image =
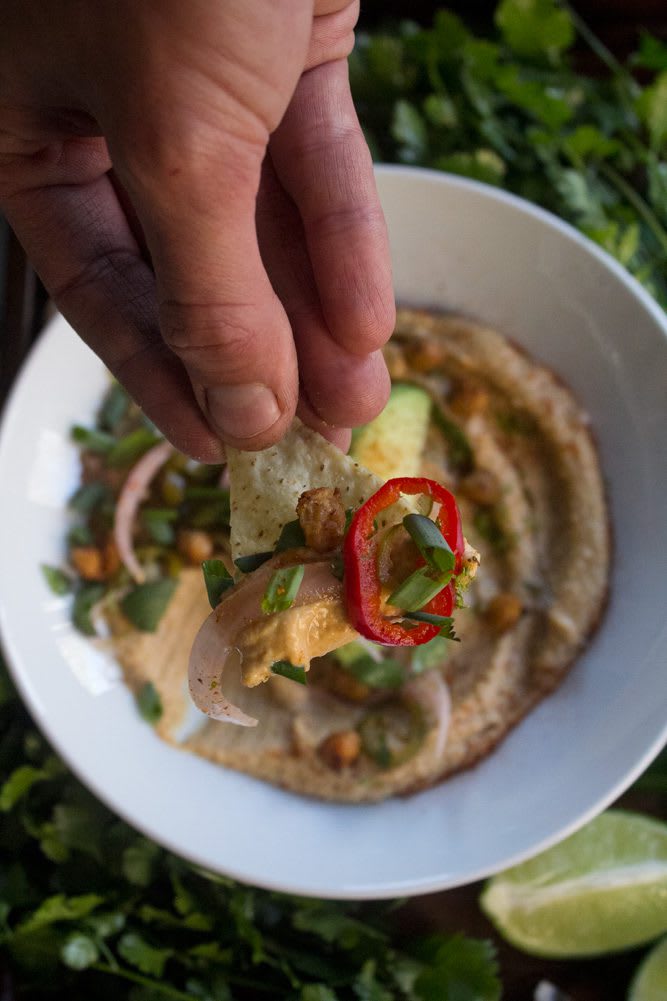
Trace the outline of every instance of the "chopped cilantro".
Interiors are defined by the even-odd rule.
[[[62,569],[42,563],[41,567],[42,573],[46,582],[53,593],[60,596],[69,593],[72,589],[72,580]]]
[[[142,718],[152,725],[158,722],[163,713],[163,707],[161,698],[155,686],[152,682],[146,682],[136,694],[136,703]]]
[[[137,629],[147,632],[155,632],[164,613],[177,587],[177,580],[164,578],[155,581],[151,581],[135,586],[121,599],[120,604],[121,611]]]
[[[304,576],[305,568],[303,564],[280,568],[273,573],[267,585],[261,604],[263,614],[270,614],[288,610],[293,604]]]
[[[234,584],[234,580],[222,560],[216,559],[211,559],[202,562],[202,569],[208,597],[211,606],[214,610],[219,603],[223,594]]]

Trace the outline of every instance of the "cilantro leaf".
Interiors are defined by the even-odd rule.
[[[414,996],[422,1001],[501,1001],[501,986],[498,976],[494,947],[488,941],[467,939],[460,935],[455,935],[438,946],[431,959],[429,968],[423,970],[414,983]]]
[[[569,12],[552,0],[502,0],[496,10],[495,21],[509,47],[519,56],[543,58],[552,63],[557,63],[562,55],[574,42],[575,30]]]

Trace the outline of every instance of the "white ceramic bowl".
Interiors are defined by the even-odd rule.
[[[421,893],[472,881],[528,857],[574,830],[613,800],[642,770],[664,742],[667,726],[667,622],[665,595],[667,572],[667,324],[664,314],[620,266],[565,224],[520,200],[479,184],[416,169],[382,168],[377,175],[391,235],[398,300],[408,303],[457,309],[495,325],[560,373],[588,408],[599,441],[617,540],[610,603],[601,631],[558,691],[541,704],[480,766],[420,795],[370,806],[340,806],[305,800],[165,746],[139,717],[113,663],[101,659],[69,626],[66,600],[52,597],[40,576],[39,563],[59,561],[65,524],[64,504],[77,479],[77,457],[67,438],[71,423],[90,419],[105,383],[101,366],[60,319],[53,323],[31,357],[7,407],[0,440],[0,555],[0,625],[5,648],[20,690],[40,727],[83,781],[112,808],[157,841],[204,866],[262,886],[324,897],[365,898]]]

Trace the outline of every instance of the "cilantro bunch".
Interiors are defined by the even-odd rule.
[[[16,998],[39,1001],[48,997],[104,1001],[225,1001],[266,998],[294,1001],[424,1001],[461,997],[498,1001],[500,992],[493,947],[489,943],[463,937],[431,936],[399,945],[388,920],[395,904],[348,904],[304,899],[258,890],[202,871],[154,845],[108,811],[68,771],[32,725],[0,663],[0,962],[6,963]]]
[[[495,12],[495,32],[484,38],[473,35],[456,15],[443,8],[436,13],[432,27],[424,29],[407,20],[388,33],[359,34],[351,62],[351,79],[359,114],[375,159],[430,167],[480,180],[506,189],[539,204],[574,224],[626,266],[665,307],[667,303],[667,45],[646,34],[626,66],[620,64],[570,8],[553,0],[502,0]],[[573,69],[573,50],[577,44],[591,47],[599,59],[600,77],[586,78]],[[639,71],[645,83],[641,85],[631,71]]]

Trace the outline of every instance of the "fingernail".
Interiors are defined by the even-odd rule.
[[[237,439],[251,438],[269,429],[281,417],[281,411],[274,393],[266,386],[258,383],[218,386],[206,390],[206,403],[211,423],[221,436]]]

